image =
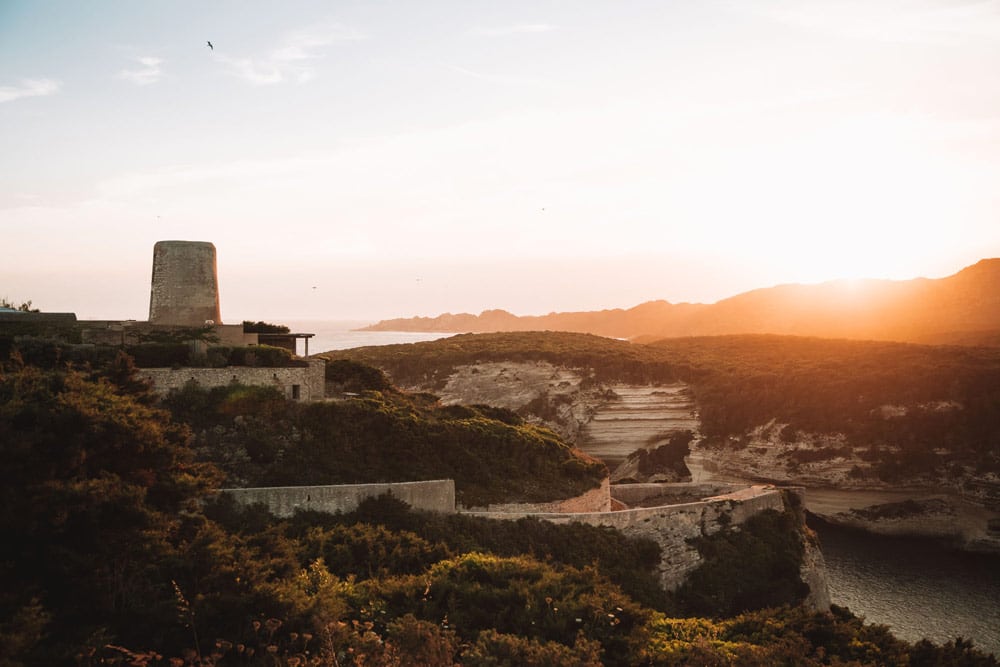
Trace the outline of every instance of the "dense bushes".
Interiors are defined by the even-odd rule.
[[[290,332],[289,327],[282,325],[278,325],[262,321],[253,322],[245,319],[242,323],[244,333],[282,334],[286,334]]]
[[[786,437],[800,431],[811,433],[844,433],[850,446],[872,447],[879,474],[886,479],[901,479],[958,464],[977,466],[981,471],[1000,471],[1000,350],[994,349],[764,335],[741,335],[666,339],[646,346],[583,334],[548,332],[458,335],[419,344],[362,348],[337,352],[337,357],[361,361],[383,368],[399,383],[430,386],[443,384],[456,366],[484,361],[542,361],[582,370],[592,381],[637,383],[683,381],[690,383],[698,404],[702,434],[719,441],[741,437],[750,429],[775,421],[786,425]],[[553,407],[540,398],[532,414],[550,417]],[[907,410],[891,418],[882,413],[883,406],[905,406]],[[937,456],[934,449],[948,450],[948,454]]]
[[[801,527],[792,511],[780,513],[769,510],[753,516],[741,524],[739,531],[724,531],[695,539],[694,544],[704,560],[676,593],[679,604],[687,613],[700,616],[731,616],[750,610],[799,603],[809,594],[809,587],[801,581],[800,571],[803,555]]]
[[[883,479],[900,479],[944,468],[953,463],[966,463],[987,470],[1000,470],[1000,350],[774,336],[723,336],[719,337],[666,340],[651,346],[671,359],[683,360],[706,371],[692,381],[699,406],[703,432],[710,437],[739,435],[772,419],[787,424],[786,431],[845,433],[851,446],[871,447]],[[888,416],[882,406],[902,406],[897,415]],[[933,453],[934,449],[949,450],[943,457]]]
[[[189,365],[191,354],[191,345],[187,343],[167,342],[146,342],[127,347],[128,354],[134,358],[137,367],[150,368],[180,367]]]
[[[587,334],[544,332],[517,332],[496,334],[464,334],[429,342],[358,348],[327,353],[322,356],[328,359],[348,359],[379,367],[387,371],[395,383],[402,385],[442,386],[456,366],[481,362],[508,360],[516,362],[544,361],[571,368],[588,369],[596,381],[619,381],[640,383],[673,381],[691,371],[686,364],[669,363],[645,348],[622,341]]]
[[[266,345],[248,346],[209,346],[204,353],[197,352],[190,342],[146,342],[126,347],[127,352],[135,359],[136,366],[152,368],[173,367],[209,367],[218,368],[230,366],[275,367],[306,366],[307,361],[295,359],[290,350]]]
[[[351,516],[304,514],[280,522],[258,508],[239,510],[231,501],[199,502],[218,479],[212,466],[192,462],[187,427],[151,404],[151,394],[122,361],[93,373],[32,368],[15,359],[0,371],[0,454],[5,462],[0,493],[4,539],[0,544],[0,664],[451,665],[696,664],[842,664],[997,665],[962,642],[910,646],[840,610],[820,615],[797,609],[757,611],[728,620],[672,619],[640,602],[628,591],[640,588],[642,576],[652,576],[655,547],[626,539],[610,529],[421,515],[388,500],[370,501]],[[279,399],[263,390],[232,387],[230,392],[207,393],[176,415],[243,418],[247,409],[283,419]],[[390,405],[372,404],[398,416],[386,422],[396,435],[419,423],[425,404]],[[745,578],[772,576],[741,563]]]
[[[502,556],[530,555],[540,560],[554,561],[578,568],[595,565],[617,585],[642,604],[661,610],[672,609],[670,601],[659,587],[656,573],[660,558],[660,548],[651,540],[626,538],[614,529],[575,523],[563,526],[528,518],[512,521],[494,521],[467,515],[442,515],[410,511],[398,500],[386,496],[365,501],[354,513],[335,517],[320,513],[302,513],[289,522],[290,534],[299,539],[310,538],[310,530],[317,526],[325,530],[339,529],[356,524],[375,524],[401,535],[399,539],[406,540],[415,535],[424,541],[400,547],[395,537],[387,542],[394,545],[388,552],[409,562],[424,561],[424,553],[436,553],[442,545],[450,557],[471,551],[487,552]],[[234,528],[261,523],[252,512],[241,512],[225,507],[224,500],[210,510],[216,518]],[[351,553],[368,550],[369,537],[359,540],[364,544],[348,547]],[[355,569],[338,569],[331,565],[331,569],[341,577],[357,573]]]
[[[690,453],[690,444],[694,439],[694,434],[690,431],[686,430],[670,433],[667,437],[667,441],[653,449],[640,449],[629,455],[628,460],[637,460],[638,472],[644,475],[650,475],[658,473],[669,472],[680,478],[690,478],[690,473],[683,459]]]
[[[342,401],[303,404],[280,400],[276,396],[236,385],[211,391],[190,387],[169,397],[166,403],[178,416],[198,426],[194,441],[202,457],[219,465],[229,476],[229,484],[257,486],[375,482],[454,478],[459,501],[470,506],[501,502],[537,502],[568,498],[595,487],[607,473],[605,466],[574,451],[552,432],[491,409],[465,408],[457,415],[453,409],[440,407],[428,396],[373,392]],[[503,416],[503,421],[487,415]]]
[[[333,391],[328,391],[328,394],[339,392],[350,392],[359,393],[363,391],[375,391],[384,392],[392,390],[392,385],[384,373],[375,367],[346,359],[332,359],[327,361],[325,369],[325,381],[332,387]]]

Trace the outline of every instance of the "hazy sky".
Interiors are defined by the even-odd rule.
[[[504,308],[520,314],[630,306],[652,299],[711,302],[751,288],[845,277],[941,277],[985,257],[1000,256],[1000,1],[727,1],[531,0],[255,2],[1,0],[0,16],[0,296],[86,317],[146,318],[153,243],[164,239],[211,240],[217,247],[223,319],[376,318]]]

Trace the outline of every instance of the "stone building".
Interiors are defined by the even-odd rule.
[[[215,246],[208,242],[170,240],[158,242],[154,245],[148,321],[124,320],[77,320],[74,313],[24,313],[7,309],[0,313],[0,337],[16,341],[19,336],[41,337],[67,345],[87,347],[129,347],[152,341],[185,339],[195,356],[205,357],[212,345],[230,347],[269,345],[283,348],[295,355],[297,341],[303,338],[307,357],[310,333],[259,334],[245,333],[242,323],[227,325],[222,322]],[[206,387],[224,386],[232,383],[278,387],[289,399],[309,401],[324,398],[324,360],[293,359],[287,365],[204,367],[184,364],[161,368],[142,368],[140,374],[151,380],[156,391],[165,393],[191,382]]]

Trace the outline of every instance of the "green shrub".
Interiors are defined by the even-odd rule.
[[[731,616],[750,610],[800,603],[809,593],[809,586],[801,581],[800,572],[804,551],[801,523],[794,510],[788,509],[782,512],[768,510],[755,515],[741,524],[738,530],[721,531],[709,536],[699,537],[691,540],[704,560],[675,593],[675,598],[687,614],[703,616]]]
[[[272,333],[283,334],[291,332],[288,326],[282,325],[278,325],[262,321],[255,322],[244,320],[242,324],[244,333]]]
[[[333,391],[360,393],[364,391],[377,391],[384,392],[392,390],[392,385],[384,373],[375,367],[362,363],[345,359],[328,359],[326,364],[325,373],[326,382],[333,385]]]
[[[188,365],[191,357],[191,347],[190,343],[174,342],[147,342],[127,347],[126,350],[133,358],[137,367],[144,368],[164,368]]]

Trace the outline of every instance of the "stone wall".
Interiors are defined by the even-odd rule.
[[[700,553],[688,542],[692,538],[708,535],[740,525],[756,514],[767,510],[784,511],[783,492],[770,486],[754,486],[704,498],[696,502],[612,511],[598,509],[590,511],[532,511],[533,506],[571,506],[575,502],[593,506],[609,501],[620,489],[608,487],[606,480],[602,487],[567,501],[536,505],[516,504],[491,506],[491,511],[462,511],[470,515],[499,520],[512,520],[529,517],[565,524],[576,522],[616,528],[627,536],[651,539],[661,548],[661,559],[658,572],[661,586],[667,591],[676,590],[701,563]],[[291,516],[297,508],[335,513],[353,511],[363,499],[389,493],[417,509],[447,513],[456,512],[454,484],[453,479],[419,482],[301,487],[282,487],[221,490],[242,505],[262,503],[278,516]],[[828,609],[830,604],[823,559],[818,547],[807,539],[805,559],[800,573],[803,581],[809,584],[811,592],[806,604],[818,609]],[[677,495],[677,487],[686,486],[688,494],[717,491],[718,485],[661,484],[657,485],[628,485],[631,495],[652,497]],[[641,486],[671,487],[667,489],[640,489]]]
[[[614,484],[610,486],[612,498],[630,506],[639,505],[651,499],[673,496],[696,496],[700,499],[730,493],[744,487],[740,485],[721,483],[701,483],[678,482],[674,483],[642,483]]]
[[[448,480],[321,486],[309,486],[223,489],[219,492],[228,494],[239,504],[245,506],[260,503],[266,505],[271,512],[280,517],[291,517],[296,509],[320,511],[332,513],[353,511],[365,499],[390,494],[415,509],[447,513],[454,513],[456,508],[454,480]]]
[[[516,513],[570,513],[607,512],[611,510],[611,495],[609,479],[605,477],[600,486],[573,498],[542,503],[518,503],[492,504],[484,508],[460,508],[462,511],[481,512]]]
[[[731,493],[712,497],[696,502],[609,512],[568,513],[502,512],[476,512],[471,514],[488,518],[512,520],[529,516],[557,523],[579,522],[599,526],[612,526],[628,536],[647,538],[656,542],[661,547],[661,560],[659,568],[660,584],[668,591],[676,589],[702,561],[698,551],[687,542],[691,538],[713,534],[725,528],[741,524],[753,515],[766,510],[783,511],[784,505],[781,492],[773,487],[755,486]]]
[[[233,366],[222,368],[139,368],[138,375],[152,381],[156,392],[164,395],[173,390],[182,389],[188,382],[193,382],[202,387],[218,387],[236,383],[254,386],[274,386],[280,389],[287,398],[305,401],[317,401],[325,398],[325,361],[321,359],[309,359],[307,367],[283,367],[279,368],[257,367],[241,367]],[[298,397],[294,395],[298,386]]]

